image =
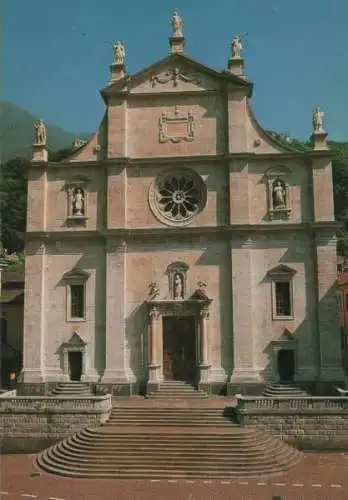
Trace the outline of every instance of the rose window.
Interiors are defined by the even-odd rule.
[[[150,205],[155,209],[156,215],[160,217],[163,221],[175,224],[186,223],[190,222],[195,215],[200,211],[204,204],[204,185],[200,177],[193,172],[186,171],[167,175],[163,178],[158,180],[156,184],[153,203]]]

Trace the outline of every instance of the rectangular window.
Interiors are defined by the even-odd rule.
[[[276,316],[292,316],[291,305],[291,283],[288,281],[275,282],[275,302]]]
[[[71,309],[71,315],[70,313],[71,318],[76,318],[83,319],[85,312],[85,288],[83,284],[75,284],[70,286]]]

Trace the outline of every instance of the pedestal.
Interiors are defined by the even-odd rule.
[[[228,61],[228,68],[230,72],[231,73],[238,76],[243,76],[244,70],[244,62],[243,58],[239,57],[233,57],[235,58],[230,58]]]
[[[316,132],[312,134],[311,139],[312,144],[314,150],[328,150],[328,146],[326,140],[327,135],[328,135],[326,131],[322,130]]]
[[[33,156],[31,161],[36,162],[34,161],[41,162],[47,162],[48,160],[48,153],[46,147],[46,145],[36,144],[34,144],[33,147]]]
[[[125,68],[124,64],[117,64],[115,63],[110,65],[111,78],[110,81],[111,84],[121,79],[125,76]]]

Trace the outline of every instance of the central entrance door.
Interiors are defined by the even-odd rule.
[[[163,372],[164,380],[180,380],[192,383],[195,381],[196,369],[196,352],[195,317],[191,316],[183,317],[169,316],[163,318]]]

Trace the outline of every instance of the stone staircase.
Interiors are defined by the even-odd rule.
[[[232,420],[230,412],[223,408],[193,407],[157,407],[148,400],[148,406],[139,407],[126,405],[113,409],[109,421],[99,428],[87,428],[67,439],[49,448],[36,457],[36,466],[43,471],[64,476],[92,478],[105,478],[164,479],[173,478],[210,479],[242,477],[260,477],[284,473],[298,463],[302,456],[299,451],[279,440],[267,435],[259,428],[241,427]]]
[[[60,383],[48,394],[51,396],[70,396],[78,398],[82,396],[89,396],[93,395],[91,390],[89,386],[85,384],[80,382],[71,381],[69,382]]]
[[[310,397],[310,394],[303,390],[297,387],[290,384],[284,383],[278,383],[276,384],[270,384],[267,388],[262,394],[262,396],[269,397],[290,397],[288,398],[297,397]]]
[[[162,383],[157,391],[150,392],[147,396],[147,398],[164,399],[200,399],[207,398],[208,394],[201,390],[196,389],[191,385],[185,382],[177,381],[166,381]]]

